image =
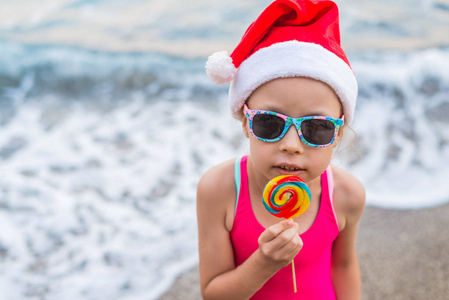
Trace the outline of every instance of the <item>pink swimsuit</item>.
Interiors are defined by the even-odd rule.
[[[331,279],[331,251],[333,242],[339,233],[338,225],[332,202],[333,182],[331,169],[329,166],[321,176],[321,183],[322,191],[319,212],[313,224],[307,231],[300,235],[303,241],[304,246],[294,260],[296,269],[297,293],[293,293],[292,270],[290,265],[280,270],[271,278],[265,284],[251,299],[268,299],[272,300],[281,299],[300,299],[327,300],[336,299]],[[258,249],[258,238],[265,229],[258,221],[253,212],[248,187],[247,166],[247,155],[240,160],[237,160],[235,165],[236,183],[238,194],[233,228],[230,233],[234,251],[235,266],[242,264],[252,253]]]

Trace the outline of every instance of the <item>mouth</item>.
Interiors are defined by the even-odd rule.
[[[296,167],[286,166],[279,166],[280,169],[287,171],[299,171],[303,169],[301,169]]]
[[[281,174],[288,175],[288,174],[293,175],[297,175],[305,170],[299,166],[290,164],[281,164],[275,167]]]

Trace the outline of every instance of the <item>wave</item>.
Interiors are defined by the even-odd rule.
[[[1,291],[9,299],[39,298],[52,299],[79,298],[102,299],[156,299],[170,284],[179,273],[195,265],[198,261],[195,213],[195,190],[200,176],[211,166],[235,156],[248,153],[248,145],[242,134],[239,122],[231,118],[226,104],[226,87],[212,85],[204,73],[205,58],[192,59],[157,53],[118,53],[94,51],[76,47],[20,44],[3,41],[0,46],[0,118],[0,163],[0,216],[4,230],[0,231],[0,260],[7,270],[20,270],[1,273],[0,283],[8,288]],[[443,63],[449,60],[449,49],[433,48],[405,53],[386,51],[359,51],[348,54],[359,81],[360,92],[353,126],[358,136],[353,146],[345,150],[337,150],[334,162],[353,172],[366,186],[369,205],[396,208],[417,208],[437,205],[449,201],[449,189],[444,179],[448,178],[449,138],[447,132],[449,105],[449,72]],[[351,135],[344,133],[351,143]]]
[[[359,82],[359,94],[354,127],[359,135],[354,146],[357,151],[342,152],[342,165],[355,173],[367,185],[369,204],[392,207],[420,207],[445,202],[449,195],[449,190],[437,189],[430,195],[417,187],[425,182],[426,187],[445,174],[440,165],[447,160],[448,135],[444,129],[448,121],[449,103],[447,96],[449,92],[449,73],[442,62],[449,61],[449,52],[448,48],[432,48],[405,53],[392,51],[360,51],[349,53],[350,60]],[[93,51],[75,47],[40,45],[26,45],[2,41],[1,47],[3,54],[0,59],[0,90],[1,124],[9,123],[23,106],[32,104],[45,108],[47,126],[54,126],[63,114],[64,106],[79,105],[103,113],[139,100],[146,105],[155,102],[191,102],[201,106],[206,104],[221,105],[217,101],[225,97],[226,87],[213,85],[204,74],[204,58],[191,59],[155,53],[120,53]],[[5,158],[11,150],[14,146],[4,146],[2,152]],[[393,191],[390,182],[395,182]]]
[[[360,90],[355,126],[359,134],[357,145],[363,155],[350,163],[350,167],[364,182],[368,191],[368,203],[377,206],[400,208],[416,208],[441,204],[448,201],[449,190],[445,188],[444,179],[449,175],[447,169],[443,167],[449,160],[448,152],[449,138],[444,129],[449,121],[449,73],[443,62],[449,59],[448,48],[419,50],[410,53],[384,52],[380,54],[375,52],[358,55],[353,66],[359,80]]]

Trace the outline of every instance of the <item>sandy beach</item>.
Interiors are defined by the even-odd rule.
[[[362,299],[367,300],[387,299],[402,300],[418,299],[423,300],[441,300],[448,299],[449,291],[449,204],[437,207],[417,210],[395,210],[366,207],[360,224],[357,243],[357,248],[362,277]],[[161,296],[159,300],[190,300],[201,299],[199,288],[199,277],[197,267],[179,277],[167,293]]]

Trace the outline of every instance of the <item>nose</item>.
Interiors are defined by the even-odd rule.
[[[279,141],[279,147],[280,151],[287,153],[298,154],[300,154],[304,152],[304,145],[300,139],[298,132],[295,126],[291,125],[284,137]]]

